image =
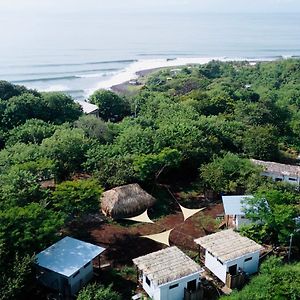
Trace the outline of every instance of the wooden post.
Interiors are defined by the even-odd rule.
[[[100,259],[100,255],[98,255],[98,265],[99,271],[101,268]]]

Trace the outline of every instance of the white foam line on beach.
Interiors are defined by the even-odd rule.
[[[131,64],[126,68],[115,75],[111,78],[107,80],[103,81],[98,84],[94,88],[87,91],[87,96],[91,95],[94,92],[99,89],[111,89],[111,87],[128,81],[133,80],[138,78],[138,72],[148,70],[159,68],[167,67],[171,67],[182,66],[192,64],[205,64],[213,60],[217,60],[225,62],[228,61],[246,61],[244,60],[253,61],[260,61],[273,60],[271,59],[264,59],[266,58],[258,59],[235,58],[217,57],[209,57],[205,58],[201,57],[195,57],[193,58],[187,58],[165,59],[150,59],[140,60]]]

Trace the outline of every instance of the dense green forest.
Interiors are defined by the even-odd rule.
[[[300,150],[300,60],[283,60],[278,62],[250,64],[246,62],[232,63],[212,62],[206,65],[186,67],[178,69],[164,69],[150,76],[145,84],[136,95],[129,97],[117,95],[110,91],[97,91],[89,100],[99,106],[101,119],[85,115],[71,97],[58,93],[41,93],[0,80],[0,275],[0,299],[21,299],[24,295],[24,287],[33,282],[32,261],[34,254],[60,238],[60,231],[68,221],[88,213],[98,211],[100,195],[104,189],[128,183],[138,182],[146,189],[159,183],[179,186],[199,182],[199,193],[210,189],[217,194],[224,193],[248,192],[256,195],[252,207],[263,204],[261,199],[269,199],[269,210],[262,210],[260,214],[250,208],[248,213],[254,219],[264,220],[263,223],[244,229],[244,233],[258,241],[278,245],[287,245],[290,234],[296,230],[295,218],[299,215],[299,193],[291,186],[273,182],[260,176],[260,169],[252,164],[248,158],[294,163]],[[55,179],[55,189],[44,188],[43,183]],[[88,179],[75,180],[76,174],[89,174]],[[299,265],[295,265],[295,269],[299,274]],[[252,284],[259,287],[256,279]],[[267,276],[265,271],[261,276]],[[89,299],[82,295],[82,299]]]

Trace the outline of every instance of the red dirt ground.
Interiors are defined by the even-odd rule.
[[[79,224],[78,228],[72,226],[72,233],[95,244],[105,247],[107,249],[101,259],[103,263],[109,263],[116,267],[131,264],[133,258],[164,248],[165,246],[140,236],[145,235],[158,233],[175,228],[170,235],[170,243],[177,246],[183,250],[190,251],[197,251],[196,245],[193,241],[194,239],[205,235],[214,232],[214,221],[218,215],[223,213],[223,208],[222,204],[212,204],[202,212],[200,212],[183,223],[183,217],[181,212],[176,213],[159,219],[155,224],[123,224],[105,222],[96,226],[85,226]],[[89,236],[86,235],[88,231]]]

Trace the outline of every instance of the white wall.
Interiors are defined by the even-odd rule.
[[[267,172],[262,172],[261,175],[265,176],[270,177],[274,180],[272,181],[276,181],[276,179],[280,179],[285,182],[296,185],[300,185],[300,177],[294,176],[290,176],[273,173]],[[296,180],[291,180],[291,179],[295,179]]]
[[[240,229],[241,226],[243,225],[247,225],[252,223],[252,221],[248,219],[243,215],[244,216],[240,215],[236,215],[235,222],[235,227],[237,230]]]
[[[217,260],[217,258],[213,256],[206,250],[205,255],[205,266],[213,273],[223,282],[225,283],[226,281],[226,276],[227,268],[226,264],[222,264],[221,262]]]
[[[205,259],[205,266],[219,278],[222,282],[226,283],[226,275],[228,271],[230,266],[237,264],[237,271],[239,268],[241,269],[249,275],[257,272],[258,270],[259,258],[259,251],[253,253],[247,254],[243,256],[228,262],[223,263],[223,264],[219,261],[206,250]],[[244,262],[248,258],[252,258],[251,260]]]
[[[39,282],[48,287],[55,290],[61,290],[61,275],[57,273],[38,267],[38,278]]]
[[[243,256],[232,261],[226,263],[227,265],[227,272],[230,265],[231,266],[235,264],[237,264],[237,268],[241,268],[242,270],[250,275],[257,272],[258,270],[259,259],[259,255],[260,251],[256,251],[258,252],[251,253]],[[245,262],[246,259],[252,257],[252,259],[248,261]]]
[[[196,283],[197,287],[200,279],[200,278],[200,273],[196,273],[179,279],[160,286],[154,285],[152,281],[150,288],[146,282],[146,278],[143,274],[143,288],[148,295],[154,300],[183,300],[184,296],[184,288],[186,288],[188,282],[196,279]],[[176,284],[179,286],[172,289],[169,287]]]
[[[93,265],[91,261],[84,269],[84,267],[79,270],[79,274],[74,277],[74,275],[69,278],[69,282],[71,289],[71,293],[74,294],[78,292],[86,283],[92,279],[93,275]]]

